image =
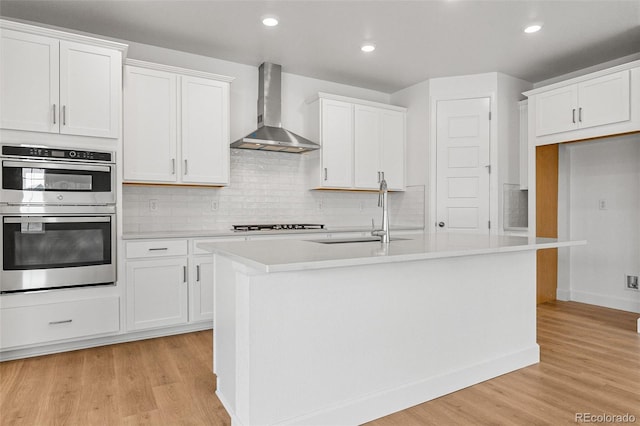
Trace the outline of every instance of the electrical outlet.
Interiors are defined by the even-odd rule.
[[[319,200],[317,206],[318,210],[323,210],[323,200]]]
[[[627,289],[638,290],[639,290],[638,276],[628,275],[626,277],[626,283]]]
[[[365,202],[361,201],[359,203],[359,210],[362,211],[363,211],[364,207],[364,203]]]
[[[605,199],[600,199],[598,202],[598,206],[599,210],[606,210],[607,208],[607,203]]]
[[[211,204],[211,209],[212,211],[216,211],[218,208],[218,202],[216,201],[212,201]]]
[[[150,199],[149,202],[149,211],[150,211],[154,212],[158,210],[158,200],[156,199]]]

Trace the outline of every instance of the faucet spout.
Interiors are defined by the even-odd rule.
[[[373,229],[371,233],[373,237],[374,236],[379,236],[382,243],[389,243],[390,241],[389,223],[388,204],[388,188],[387,183],[383,176],[380,184],[378,202],[378,206],[382,208],[382,229]]]

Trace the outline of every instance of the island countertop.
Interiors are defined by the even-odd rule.
[[[551,238],[532,238],[507,235],[484,235],[460,233],[417,233],[398,237],[387,245],[375,241],[367,242],[332,243],[328,240],[286,240],[209,243],[201,243],[197,246],[208,251],[226,256],[259,272],[268,273],[354,266],[362,265],[411,261],[442,258],[565,247],[585,244],[585,241],[561,241]]]

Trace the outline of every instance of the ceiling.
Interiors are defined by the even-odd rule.
[[[0,0],[0,15],[188,52],[256,66],[265,61],[282,64],[286,72],[392,93],[428,78],[498,71],[532,82],[537,82],[628,55],[640,52],[640,0],[625,1],[613,0],[530,1],[526,0],[478,1],[447,0],[413,1],[388,0],[368,1],[345,0],[339,1],[236,1],[56,0]],[[269,14],[278,16],[280,26],[269,28],[262,25],[261,17]],[[543,30],[534,34],[525,34],[522,29],[531,22],[543,22]],[[377,48],[374,53],[366,54],[359,50],[364,41],[373,41]]]

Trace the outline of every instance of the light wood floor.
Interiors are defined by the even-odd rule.
[[[211,372],[212,336],[211,330],[187,334],[0,363],[0,425],[230,425],[230,419],[214,393],[214,376]],[[569,302],[553,302],[538,306],[538,341],[541,347],[540,363],[371,422],[371,426],[419,425],[472,425],[493,424],[516,425],[545,424],[575,424],[575,413],[608,414],[632,414],[640,424],[640,337],[636,332],[636,314]]]

